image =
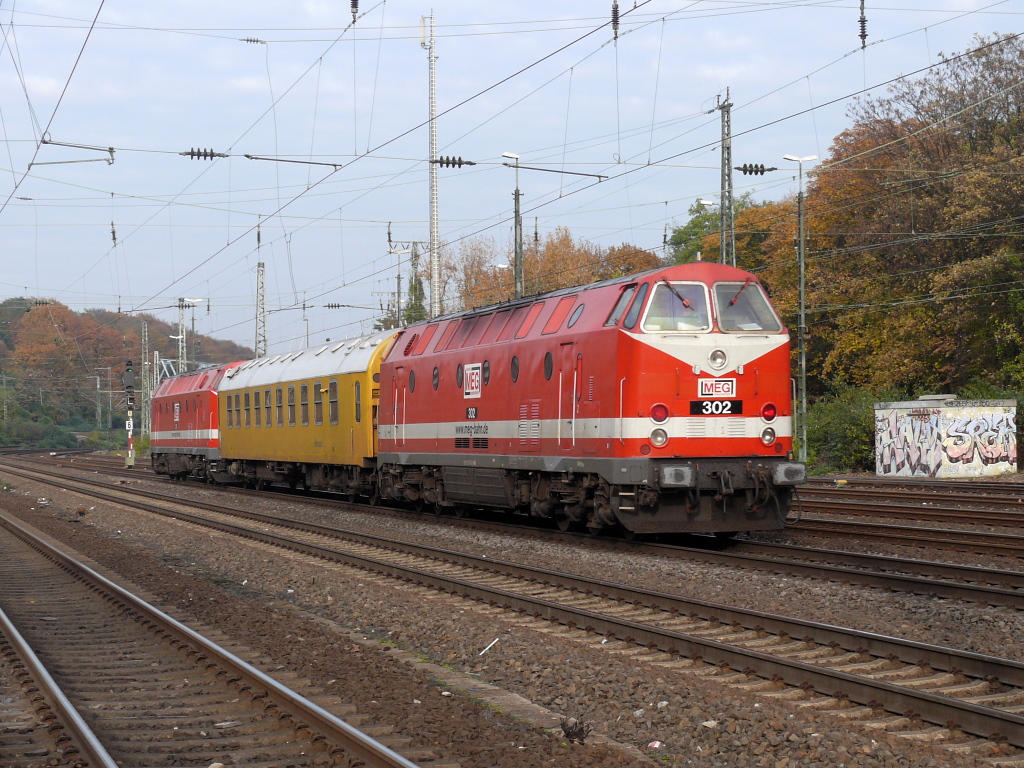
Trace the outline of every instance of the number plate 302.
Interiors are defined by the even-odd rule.
[[[690,415],[713,416],[719,416],[742,415],[743,411],[743,400],[695,400],[690,402]]]

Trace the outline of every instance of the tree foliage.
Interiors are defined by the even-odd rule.
[[[6,406],[7,418],[0,421],[0,445],[18,444],[50,449],[75,446],[69,431],[95,430],[97,397],[106,413],[109,401],[107,390],[120,391],[124,367],[130,358],[140,374],[142,369],[142,324],[147,322],[151,353],[157,350],[164,359],[176,357],[175,327],[148,315],[130,317],[97,309],[76,313],[56,301],[21,297],[0,302],[0,401]],[[218,363],[250,357],[252,351],[233,343],[196,335],[196,349],[199,362]]]

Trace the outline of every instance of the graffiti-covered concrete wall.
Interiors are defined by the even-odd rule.
[[[1016,400],[947,400],[880,403],[875,403],[876,474],[880,476],[906,476],[943,478],[988,476],[1017,471]]]

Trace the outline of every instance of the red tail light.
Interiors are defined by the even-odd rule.
[[[667,406],[659,403],[652,406],[650,412],[650,417],[655,423],[662,424],[668,420],[670,413]]]
[[[765,421],[770,422],[774,421],[779,413],[774,403],[765,403],[761,409],[761,416]]]

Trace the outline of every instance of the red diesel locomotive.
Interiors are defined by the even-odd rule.
[[[219,457],[218,387],[226,371],[241,363],[234,362],[168,378],[161,382],[152,398],[151,462],[154,472],[181,478],[188,476],[205,477],[208,465]]]
[[[781,528],[791,505],[794,486],[805,481],[805,466],[792,460],[789,336],[755,276],[727,265],[701,262],[664,268],[434,319],[401,330],[381,365],[378,429],[377,483],[382,497],[451,508],[458,514],[475,505],[503,508],[555,520],[559,527],[599,531],[621,526],[628,532],[732,532]]]

